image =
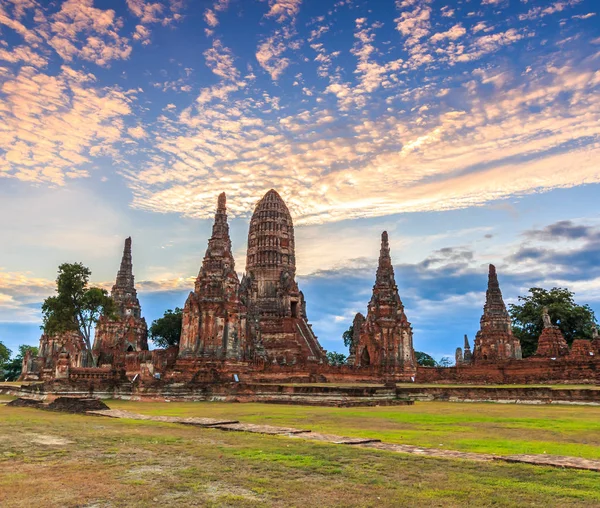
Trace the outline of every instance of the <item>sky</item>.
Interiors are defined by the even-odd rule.
[[[149,323],[170,308],[184,304],[204,255],[219,192],[226,191],[236,270],[243,274],[249,218],[257,201],[272,187],[285,199],[296,225],[297,279],[306,297],[308,317],[325,350],[345,352],[341,337],[357,312],[365,313],[374,280],[382,230],[388,230],[399,292],[414,330],[414,347],[435,357],[452,356],[465,333],[473,340],[484,303],[488,264],[495,263],[506,303],[513,303],[531,287],[567,287],[600,314],[600,4],[595,0],[54,0],[0,0],[0,340],[14,351],[19,344],[38,344],[42,301],[53,293],[57,267],[62,262],[82,262],[92,270],[92,283],[111,289],[119,264],[124,238],[132,235],[135,276],[143,313]]]

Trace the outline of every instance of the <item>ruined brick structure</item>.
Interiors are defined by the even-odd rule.
[[[295,277],[296,272],[294,228],[290,212],[280,196],[275,190],[269,190],[257,204],[250,222],[246,266],[246,272],[241,282],[240,295],[242,302],[247,309],[249,332],[252,336],[252,340],[263,347],[269,361],[281,364],[289,364],[326,361],[326,353],[320,345],[307,318],[304,297],[297,284]]]
[[[239,298],[239,281],[231,248],[226,208],[226,196],[223,192],[219,197],[211,237],[193,290],[188,297],[184,307],[179,356],[183,358],[200,357],[215,359],[230,359],[240,360],[246,358],[248,351],[246,340],[246,311]]]
[[[360,326],[358,334],[358,341],[356,345],[354,365],[362,367],[373,365],[379,366],[386,371],[400,371],[406,373],[416,373],[416,362],[413,347],[412,327],[408,321],[397,288],[391,259],[387,232],[382,232],[381,247],[375,283],[366,318]]]
[[[44,334],[41,335],[39,345],[38,354],[36,358],[28,351],[23,359],[21,380],[51,379],[55,377],[58,361],[61,356],[69,358],[70,365],[81,366],[86,363],[87,357],[85,342],[78,332],[71,331],[51,336]]]
[[[135,287],[132,262],[131,239],[130,237],[125,240],[122,258],[115,282],[111,291],[111,297],[115,303],[116,311],[114,316],[101,316],[96,328],[95,338],[92,350],[98,366],[106,364],[122,366],[125,362],[125,353],[130,352],[144,351],[148,350],[148,331],[146,321],[141,315],[141,308]]]
[[[473,357],[473,362],[484,361],[495,361],[509,359],[521,359],[522,355],[520,341],[512,334],[511,320],[503,300],[496,272],[495,266],[489,264],[488,285],[483,313],[480,322],[480,328],[475,339]]]
[[[535,357],[536,356],[540,357],[555,358],[569,355],[569,347],[562,333],[558,327],[552,324],[547,308],[543,308],[542,315],[544,326],[542,333],[539,338]]]
[[[472,351],[466,334],[463,347],[456,350],[456,368],[417,368],[413,347],[413,333],[396,285],[387,232],[383,232],[375,282],[366,315],[356,313],[347,366],[331,366],[307,319],[305,299],[296,281],[294,228],[290,212],[277,192],[269,190],[256,206],[249,226],[246,271],[240,283],[236,272],[228,226],[225,194],[219,195],[212,232],[193,290],[185,302],[180,347],[148,351],[146,322],[142,316],[133,276],[130,237],[126,240],[121,264],[111,295],[117,306],[116,316],[103,316],[97,326],[93,350],[99,361],[97,367],[88,366],[85,360],[88,356],[83,339],[76,333],[41,338],[39,356],[27,354],[23,362],[23,380],[57,380],[79,390],[98,382],[132,388],[135,382],[142,382],[142,390],[165,383],[175,392],[180,389],[193,396],[194,390],[239,380],[244,383],[321,382],[349,383],[406,381],[480,383],[600,382],[600,338],[595,327],[592,340],[575,340],[570,350],[559,329],[551,323],[548,313],[544,313],[544,326],[536,356],[523,360],[518,339],[512,334],[511,321],[502,297],[495,268],[490,264],[485,305]]]
[[[353,321],[352,330],[352,335],[351,342],[349,346],[349,355],[347,359],[347,364],[351,366],[356,365],[356,350],[359,343],[361,329],[365,321],[364,315],[360,313],[357,313]]]
[[[464,350],[459,347],[456,350],[455,357],[455,361],[456,365],[468,364],[472,363],[473,359],[471,350],[467,335],[465,333],[464,338]]]

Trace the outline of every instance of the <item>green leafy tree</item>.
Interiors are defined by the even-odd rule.
[[[442,367],[444,368],[452,366],[453,362],[452,361],[449,357],[442,357],[438,363],[437,364],[438,367]]]
[[[418,365],[426,367],[434,367],[437,365],[435,359],[429,355],[423,352],[415,351],[415,355],[416,359]]]
[[[509,312],[512,320],[513,334],[520,340],[524,358],[535,354],[539,337],[543,331],[542,309],[547,306],[553,324],[559,327],[569,345],[577,338],[592,339],[592,327],[597,322],[593,311],[588,305],[578,305],[574,300],[574,293],[565,288],[555,288],[548,290],[534,287],[529,290],[529,294],[518,298],[519,304],[509,304]]]
[[[7,375],[8,365],[10,362],[11,354],[12,354],[11,350],[7,347],[0,341],[0,380],[4,380],[8,377]]]
[[[28,350],[31,350],[33,355],[37,356],[38,352],[38,348],[33,346],[25,345],[20,345],[18,348],[18,353],[13,359],[6,359],[2,364],[2,360],[0,360],[0,371],[2,371],[2,379],[13,381],[17,380],[21,374],[22,370],[22,362]],[[3,346],[0,342],[0,352]],[[10,357],[10,349],[4,348],[8,351]]]
[[[6,347],[0,340],[0,368],[6,362],[10,359],[12,353],[11,350]]]
[[[158,319],[154,320],[149,330],[150,337],[156,346],[162,348],[166,348],[179,345],[181,335],[183,312],[182,308],[176,307],[174,311],[169,309],[164,314],[164,316]]]
[[[105,289],[88,286],[91,271],[81,263],[64,263],[59,266],[57,280],[57,295],[46,299],[42,304],[43,326],[44,333],[51,335],[72,331],[78,332],[83,338],[88,352],[88,362],[92,365],[96,365],[96,359],[92,352],[92,334],[95,326],[102,315],[113,316],[115,311],[115,305]]]
[[[343,338],[344,344],[346,347],[350,347],[352,343],[354,331],[353,325],[351,325],[347,330],[343,332]]]
[[[328,363],[333,366],[338,366],[345,365],[347,360],[347,356],[341,353],[331,352],[327,352],[326,356],[327,356]]]

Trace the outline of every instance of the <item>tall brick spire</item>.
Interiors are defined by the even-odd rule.
[[[502,297],[495,266],[490,263],[488,277],[488,285],[486,293],[486,300],[480,322],[480,329],[476,336],[474,354],[476,360],[500,360],[512,358],[521,359],[521,347],[518,339],[513,336],[510,317]]]
[[[118,271],[115,283],[112,288],[111,296],[117,305],[119,311],[122,316],[132,313],[135,317],[140,317],[140,305],[138,300],[134,282],[132,259],[132,241],[130,236],[125,241],[122,259],[120,267]],[[124,312],[126,308],[133,309],[128,313]]]
[[[392,287],[395,287],[395,283],[394,272],[390,254],[388,235],[387,231],[384,231],[381,236],[381,245],[378,266],[376,274],[376,285],[380,285]]]
[[[239,282],[231,249],[231,243],[227,221],[226,194],[222,192],[218,197],[212,232],[195,284],[194,292],[190,293],[183,309],[183,320],[179,351],[179,357],[203,356],[219,359],[225,358],[241,359],[245,352],[245,323],[241,315],[242,310],[239,299]]]
[[[486,300],[481,321],[482,325],[510,329],[510,318],[502,297],[495,266],[490,263],[488,277],[488,285],[486,293]]]
[[[122,259],[117,275],[116,280],[111,292],[111,296],[116,306],[116,316],[102,315],[96,327],[95,339],[93,348],[98,359],[98,365],[105,363],[111,363],[115,365],[124,365],[126,352],[133,351],[148,350],[147,337],[147,327],[145,319],[141,315],[141,309],[134,283],[132,260],[132,240],[129,236],[125,241]]]
[[[237,280],[237,276],[235,273],[235,264],[231,248],[231,242],[229,234],[229,228],[227,220],[226,199],[225,193],[221,193],[218,197],[217,207],[211,237],[196,281],[195,288],[196,292],[198,293],[208,289],[208,286],[216,287],[211,281],[219,280],[222,284],[223,278],[230,277]]]
[[[357,343],[355,347],[355,361],[354,365],[362,367],[377,365],[384,367],[392,372],[414,375],[416,366],[412,340],[412,328],[406,317],[403,305],[398,292],[390,252],[388,235],[385,230],[381,236],[381,246],[375,282],[366,318],[361,322]]]

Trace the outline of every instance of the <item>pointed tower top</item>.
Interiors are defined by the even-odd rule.
[[[120,268],[117,274],[116,282],[113,291],[116,288],[135,291],[134,286],[134,280],[132,262],[132,241],[130,236],[125,241]]]
[[[393,267],[390,254],[388,235],[387,231],[384,231],[381,236],[381,245],[378,265],[376,279],[376,284],[382,284],[395,285]]]
[[[120,315],[124,316],[132,314],[136,317],[140,317],[141,310],[137,296],[134,279],[132,261],[132,241],[130,236],[124,241],[124,249],[120,267],[117,274],[116,280],[111,292],[111,296],[117,305]]]
[[[510,318],[503,299],[499,284],[495,266],[491,264],[489,265],[488,284],[486,294],[486,299],[481,320],[481,329],[485,328],[506,329],[510,329],[511,323]]]
[[[496,269],[494,265],[490,263],[489,267],[488,280],[488,287],[492,286],[494,287],[498,287],[499,289],[499,286]]]
[[[227,220],[226,205],[226,194],[223,192],[218,196],[216,213],[212,230],[212,235],[208,242],[208,246],[195,284],[195,292],[201,292],[205,295],[209,294],[207,288],[212,277],[219,278],[231,276],[237,279],[234,260],[231,250],[231,242],[229,234],[229,228]]]
[[[470,351],[470,346],[467,334],[465,334],[464,337],[464,348],[465,350],[469,349]]]
[[[217,211],[221,211],[226,212],[226,196],[225,192],[222,192],[218,197]]]
[[[223,191],[218,197],[217,204],[217,209],[215,214],[215,218],[212,231],[212,239],[218,238],[222,239],[229,240],[229,229],[227,221],[226,199],[226,195]]]

